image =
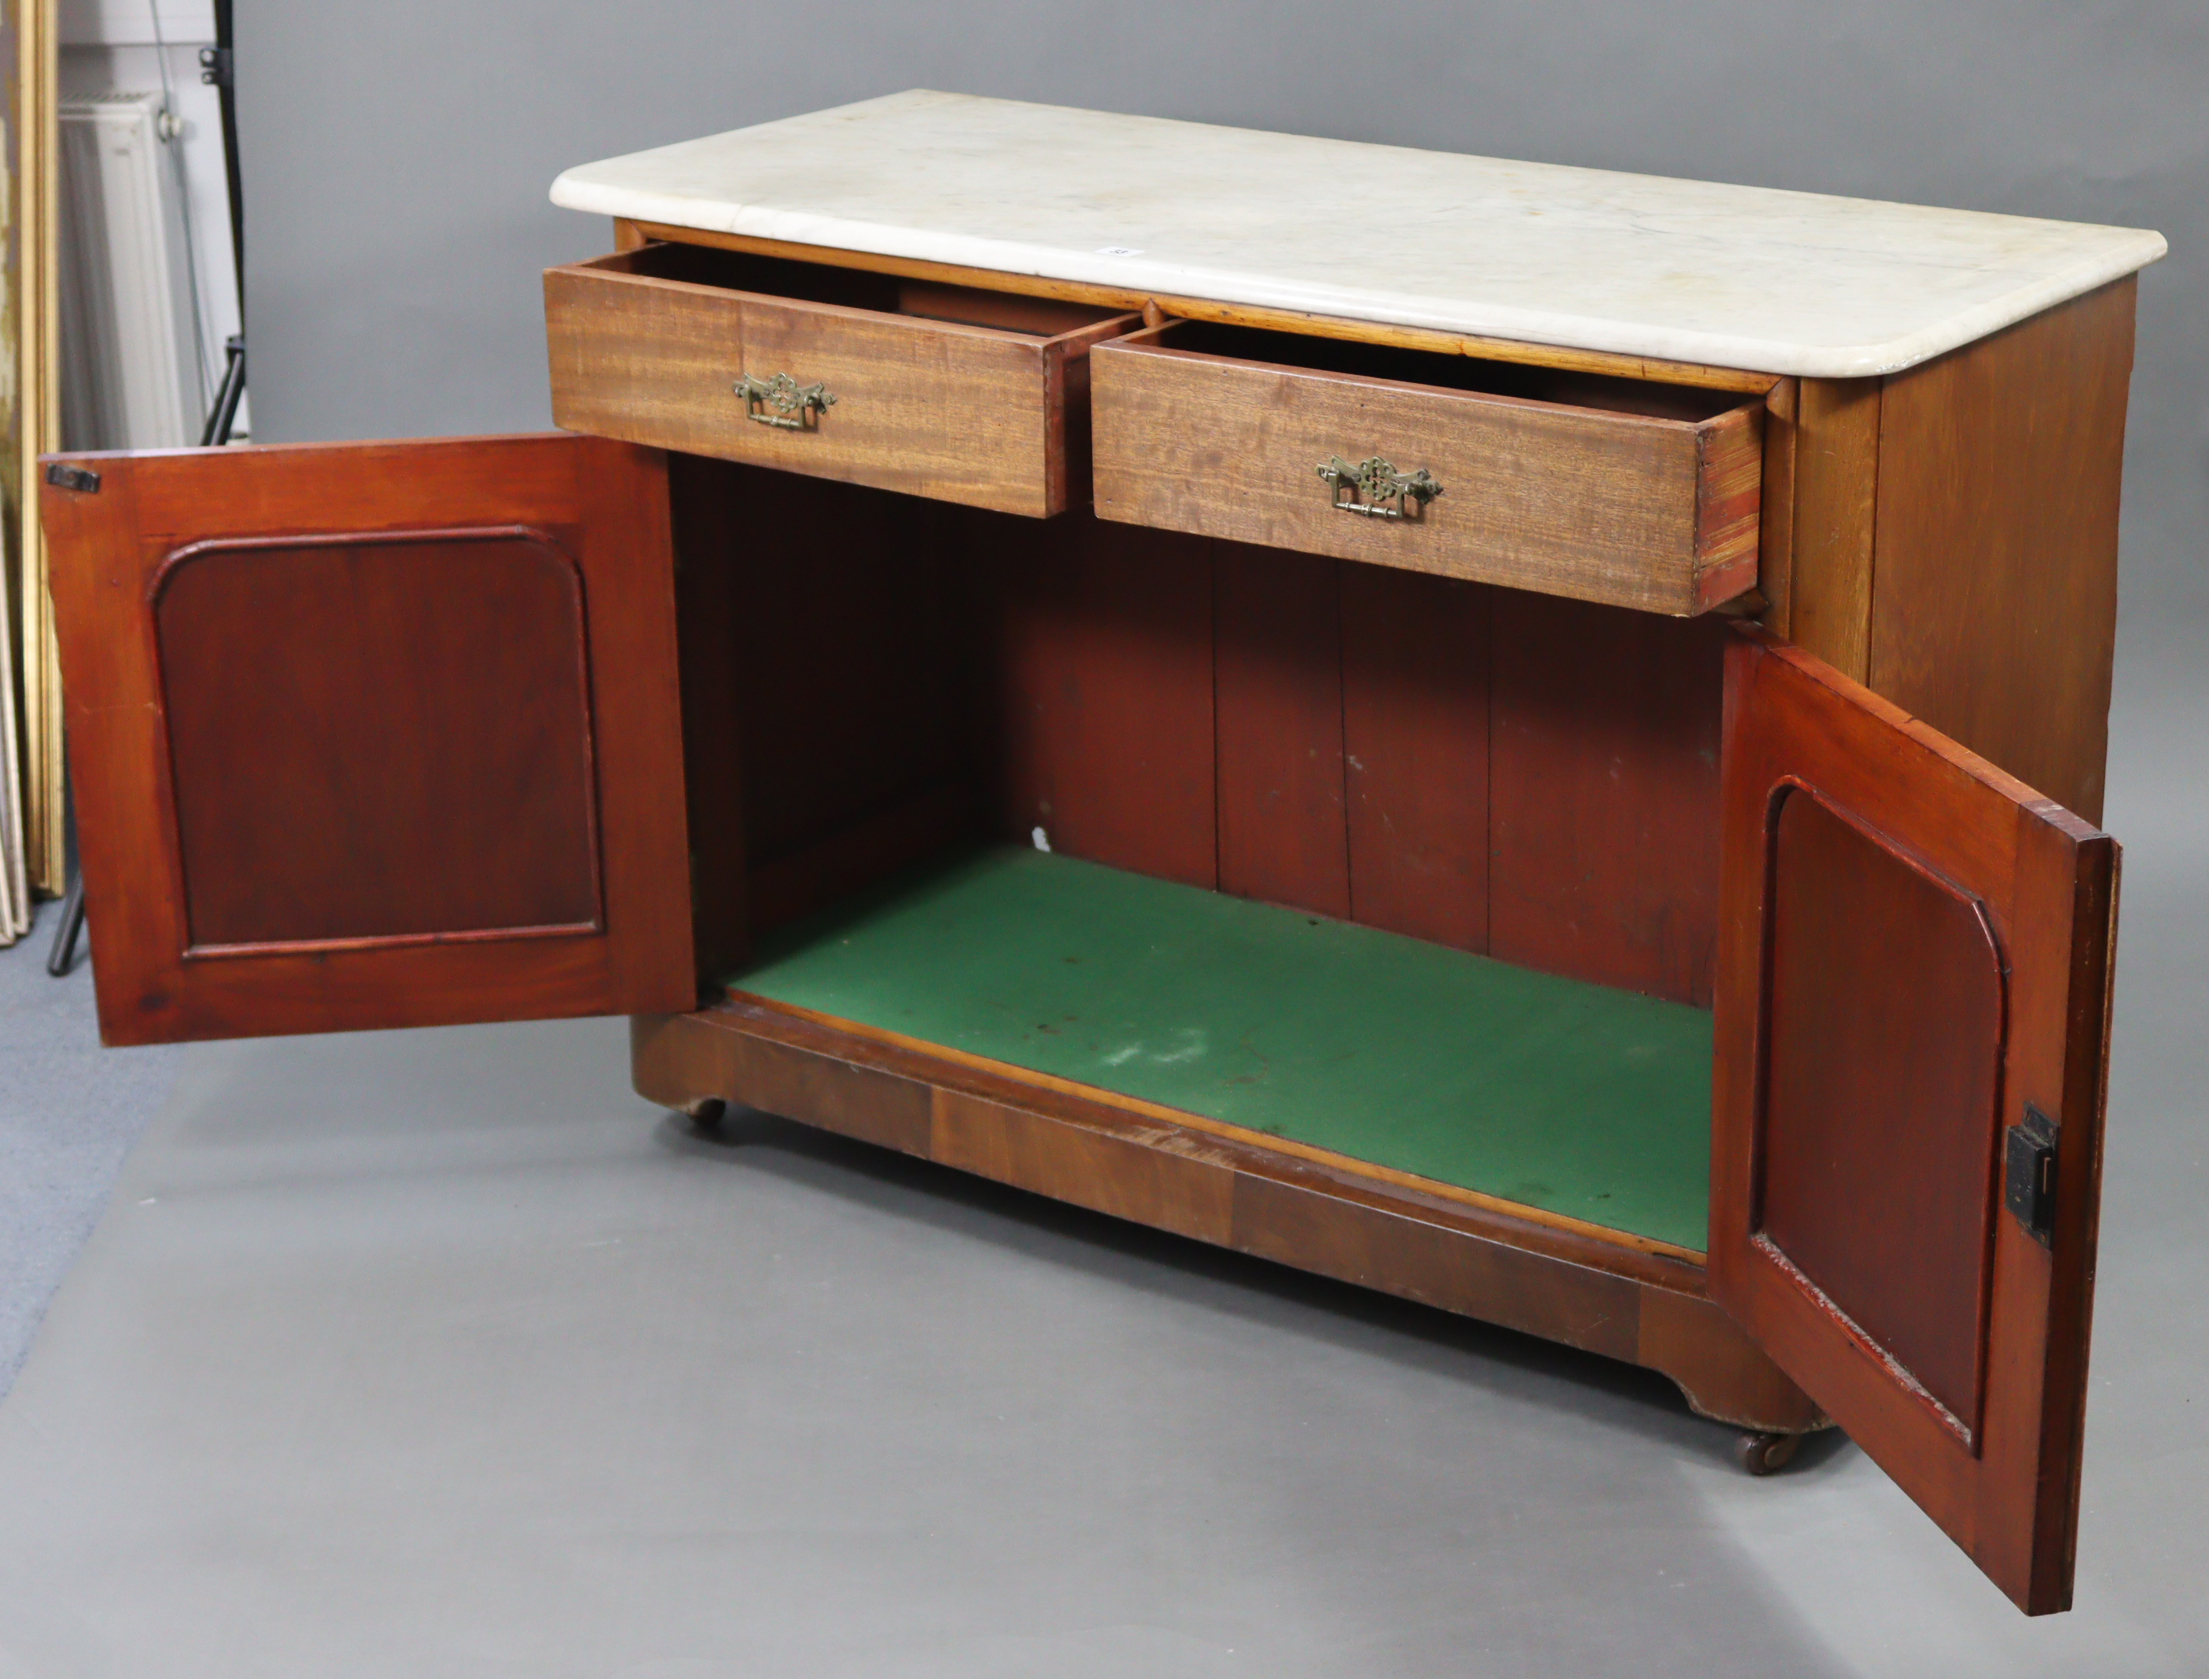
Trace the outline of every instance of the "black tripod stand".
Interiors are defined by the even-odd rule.
[[[215,0],[216,46],[201,50],[202,81],[218,88],[226,165],[230,227],[241,322],[244,310],[243,261],[243,224],[233,72],[234,56],[232,0]],[[200,437],[200,447],[220,446],[230,442],[245,384],[245,340],[242,332],[227,339],[225,368]],[[75,967],[85,921],[84,889],[81,868],[70,867],[60,917],[46,967],[52,977],[65,977]]]

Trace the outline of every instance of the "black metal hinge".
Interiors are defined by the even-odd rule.
[[[205,84],[227,89],[233,85],[233,49],[220,46],[207,46],[200,49],[201,81]]]
[[[2059,1125],[2035,1105],[2027,1102],[2021,1122],[2006,1128],[2005,1205],[2035,1240],[2045,1247],[2051,1244],[2057,1188]]]
[[[97,493],[101,485],[100,475],[92,470],[63,462],[55,462],[48,465],[45,476],[48,483],[69,490],[84,493]]]

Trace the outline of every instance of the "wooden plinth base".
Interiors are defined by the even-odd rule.
[[[1709,1300],[1700,1259],[1580,1224],[1511,1212],[1509,1205],[1432,1190],[1345,1160],[1289,1152],[1266,1139],[993,1063],[984,1063],[756,1000],[737,998],[691,1014],[632,1017],[633,1082],[646,1099],[691,1113],[714,1099],[748,1106],[1096,1210],[1644,1366],[1673,1379],[1697,1413],[1753,1431],[1794,1434],[1825,1425],[1819,1409]]]

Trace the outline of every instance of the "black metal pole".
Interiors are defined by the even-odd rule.
[[[237,411],[245,386],[245,344],[242,333],[230,337],[226,342],[226,362],[225,371],[200,439],[201,447],[219,446],[228,443],[234,426]]]
[[[76,965],[76,954],[85,919],[81,870],[71,870],[47,964],[49,975],[58,978],[66,977]]]
[[[218,90],[228,192],[229,214],[241,328],[245,318],[245,247],[242,190],[235,96],[233,0],[214,0],[216,35],[217,72],[214,76]]]

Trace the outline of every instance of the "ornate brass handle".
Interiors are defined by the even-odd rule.
[[[1443,486],[1424,468],[1410,474],[1400,473],[1392,463],[1376,454],[1353,466],[1337,454],[1317,467],[1318,476],[1330,486],[1335,510],[1365,516],[1399,519],[1406,517],[1407,500],[1422,506],[1443,493]]]
[[[801,386],[788,374],[779,372],[764,380],[746,373],[734,383],[734,393],[745,400],[748,420],[783,429],[808,429],[808,416],[817,416],[838,400],[821,382]]]

